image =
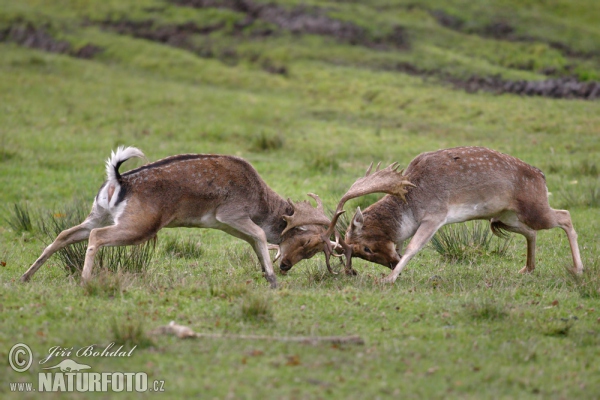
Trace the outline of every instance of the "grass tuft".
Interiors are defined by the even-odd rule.
[[[216,297],[229,300],[230,301],[236,298],[246,295],[248,292],[248,287],[246,284],[232,283],[225,283],[219,284],[211,281],[209,284],[209,293],[211,297]]]
[[[257,322],[272,322],[274,318],[274,315],[270,301],[270,296],[263,293],[248,292],[240,298],[239,306],[239,310],[241,318],[246,321]]]
[[[127,275],[120,273],[113,274],[106,271],[103,271],[96,276],[82,285],[84,292],[87,296],[98,297],[115,298],[124,294],[127,288],[130,284],[130,280]]]
[[[191,237],[185,238],[178,236],[175,237],[169,236],[161,240],[161,245],[162,253],[168,256],[176,258],[191,259],[200,258],[203,254],[203,250],[201,244],[201,242]]]
[[[264,152],[278,150],[283,148],[285,144],[285,140],[284,136],[280,133],[274,134],[268,134],[263,131],[256,135],[252,137],[250,151]]]
[[[582,298],[589,299],[600,299],[600,269],[597,264],[592,264],[590,265],[584,265],[584,269],[583,274],[580,275],[575,273],[569,268],[565,268],[568,279],[575,288]]]
[[[568,318],[552,319],[545,321],[537,322],[539,332],[546,336],[564,337],[568,336],[577,319],[576,317],[570,317]]]
[[[432,248],[446,259],[455,262],[461,262],[479,256],[492,254],[505,255],[511,240],[510,236],[506,238],[500,238],[494,237],[486,222],[478,221],[474,221],[461,224],[455,224],[442,227],[434,236],[431,241]]]
[[[486,298],[482,300],[477,300],[464,304],[466,314],[471,318],[477,320],[497,320],[505,318],[508,314],[505,305],[491,299]]]
[[[9,215],[7,217],[3,218],[15,233],[29,232],[33,232],[34,228],[32,222],[31,213],[27,204],[22,205],[18,203],[14,203],[13,208],[7,211]]]
[[[133,348],[135,347],[141,349],[150,347],[154,345],[153,341],[148,337],[144,329],[142,321],[136,320],[132,320],[128,317],[123,321],[118,321],[114,318],[111,324],[111,329],[113,337],[113,342],[118,346],[122,345],[127,348]]]

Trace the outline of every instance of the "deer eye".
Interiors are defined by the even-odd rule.
[[[365,246],[363,250],[364,250],[365,253],[373,254],[372,250],[369,247]]]

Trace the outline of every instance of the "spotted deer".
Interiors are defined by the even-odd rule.
[[[416,253],[426,245],[437,231],[444,225],[478,219],[489,220],[493,234],[502,236],[509,232],[515,232],[525,236],[527,244],[526,264],[521,273],[533,272],[535,265],[536,231],[558,227],[565,231],[569,241],[575,273],[581,273],[583,269],[575,231],[568,210],[553,210],[549,205],[545,176],[540,170],[514,157],[484,147],[459,147],[420,154],[412,160],[404,172],[395,164],[371,174],[371,166],[364,177],[357,180],[339,202],[334,218],[323,238],[334,232],[335,225],[346,201],[366,194],[379,192],[389,194],[363,211],[359,207],[348,226],[344,240],[340,242],[346,256],[346,273],[355,273],[351,266],[351,257],[357,257],[389,267],[393,271],[383,281],[393,283]],[[403,242],[412,237],[405,251],[401,254]]]
[[[248,242],[254,249],[266,278],[272,287],[276,287],[276,279],[268,250],[275,247],[279,250],[275,259],[281,258],[281,269],[285,271],[302,259],[309,258],[323,249],[322,235],[330,221],[324,214],[322,203],[318,196],[309,194],[317,203],[316,209],[307,201],[295,203],[276,194],[261,178],[251,164],[240,158],[226,155],[188,154],[172,156],[120,174],[119,169],[122,163],[133,157],[144,158],[144,154],[138,149],[133,147],[120,147],[106,162],[107,179],[97,193],[89,216],[80,224],[60,233],[22,277],[21,281],[28,281],[52,254],[70,244],[89,240],[82,273],[83,282],[91,279],[96,252],[103,246],[119,246],[140,244],[154,237],[161,228],[193,227],[218,229]]]

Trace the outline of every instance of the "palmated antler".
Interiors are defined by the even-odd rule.
[[[312,206],[309,201],[302,201],[294,204],[289,198],[288,202],[293,208],[293,214],[289,216],[283,216],[287,224],[281,235],[282,236],[290,230],[297,227],[305,225],[323,225],[328,226],[330,223],[330,219],[325,215],[321,199],[316,194],[310,193],[307,195],[311,197],[317,202],[317,207]]]
[[[397,196],[406,202],[407,187],[416,187],[403,174],[403,170],[398,170],[400,165],[396,162],[379,171],[380,163],[378,163],[375,173],[371,174],[373,163],[371,163],[364,177],[357,179],[340,201],[337,206],[336,211],[327,231],[323,236],[328,238],[325,240],[325,247],[326,261],[329,268],[329,256],[333,251],[329,239],[334,232],[339,216],[344,212],[343,207],[348,200],[373,193],[385,193]],[[348,274],[352,274],[351,261],[352,249],[342,239],[338,237],[336,231],[336,238],[343,249],[346,257],[346,264],[345,269]]]

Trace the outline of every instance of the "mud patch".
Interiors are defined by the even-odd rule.
[[[256,20],[261,20],[272,24],[282,30],[297,34],[312,34],[333,37],[342,42],[350,44],[377,48],[382,47],[393,47],[399,49],[409,49],[409,41],[404,29],[396,26],[391,33],[379,37],[372,35],[364,28],[350,22],[335,19],[326,15],[326,10],[312,6],[299,6],[289,9],[273,4],[257,4],[250,0],[170,0],[172,4],[196,8],[224,8],[246,14],[246,22],[249,26]]]
[[[494,92],[499,94],[504,93],[509,93],[528,96],[539,96],[560,99],[576,99],[595,100],[600,99],[600,82],[591,81],[589,82],[580,82],[573,78],[567,78],[549,79],[541,81],[528,81],[522,80],[516,81],[504,80],[497,76],[493,77],[477,77],[475,76],[465,81],[450,80],[454,85],[471,93],[482,91]]]
[[[55,39],[44,27],[37,27],[30,23],[17,23],[3,30],[0,30],[0,42],[11,42],[25,47],[37,49],[52,53],[67,54],[73,57],[91,59],[97,54],[104,50],[100,47],[91,44],[87,44],[79,49],[74,49],[69,42]]]

